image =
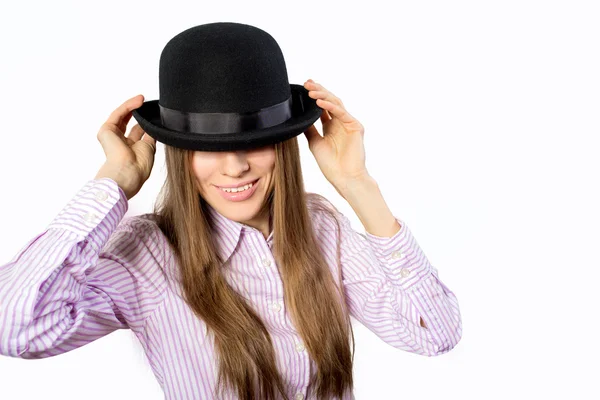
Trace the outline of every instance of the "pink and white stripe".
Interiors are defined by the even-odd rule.
[[[131,329],[143,345],[149,363],[167,399],[213,399],[217,372],[213,344],[202,320],[198,319],[183,300],[181,291],[174,281],[176,266],[166,240],[149,214],[127,217],[128,202],[123,192],[112,179],[89,180],[43,232],[34,237],[6,264],[0,266],[0,355],[33,359],[53,356],[73,350],[118,329]],[[457,297],[439,278],[437,269],[431,265],[405,223],[397,218],[402,228],[391,239],[358,233],[351,228],[349,219],[340,213],[342,219],[341,246],[343,284],[352,316],[392,347],[427,356],[436,356],[450,351],[461,339],[462,323]],[[261,316],[270,332],[276,350],[278,366],[287,386],[289,399],[315,399],[310,377],[314,374],[315,365],[308,355],[286,309],[281,277],[272,254],[273,232],[265,239],[259,230],[228,219],[209,206],[220,245],[218,250],[225,261],[223,271],[231,286],[242,294]],[[338,281],[335,244],[338,239],[334,223],[323,215],[311,211],[315,230],[334,277]],[[421,317],[428,328],[420,326]],[[236,399],[230,392],[227,399]],[[350,392],[345,398],[354,399]]]

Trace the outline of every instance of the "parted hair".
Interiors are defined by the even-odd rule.
[[[214,339],[218,367],[217,398],[222,398],[226,388],[237,394],[237,398],[245,400],[286,398],[286,388],[276,366],[276,356],[270,335],[259,315],[248,302],[227,283],[220,267],[222,263],[212,234],[207,204],[198,191],[196,179],[191,170],[192,151],[165,145],[167,176],[153,209],[159,227],[169,241],[177,261],[177,271],[184,299],[196,316],[205,322],[207,329]],[[340,223],[336,215],[337,210],[322,196],[315,193],[305,193],[297,136],[274,145],[276,155],[272,181],[263,203],[263,212],[268,212],[272,219],[274,232],[273,253],[283,282],[284,298],[292,320],[318,370],[313,377],[314,393],[320,399],[340,398],[353,387],[352,369],[354,352],[354,338],[343,289],[337,285],[317,241],[310,216],[310,210],[327,213],[336,223],[339,237]],[[337,259],[340,284],[342,280],[340,265],[340,244],[338,240],[337,247]],[[352,352],[350,348],[350,336],[352,340]]]

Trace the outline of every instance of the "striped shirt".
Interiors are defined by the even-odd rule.
[[[140,341],[150,366],[165,394],[165,399],[213,399],[217,375],[214,348],[204,322],[197,317],[183,300],[181,288],[171,283],[177,267],[165,237],[149,214],[125,217],[129,202],[122,190],[111,178],[89,180],[68,203],[44,231],[31,239],[8,263],[0,266],[0,355],[36,359],[53,356],[73,350],[119,329],[131,329]],[[336,240],[341,240],[341,263],[343,283],[351,316],[393,347],[425,356],[436,356],[450,351],[460,339],[463,332],[457,296],[439,279],[437,269],[431,265],[405,223],[396,217],[401,229],[390,238],[357,233],[342,213],[341,238],[337,238],[335,222],[319,213],[310,211],[316,235],[337,284]],[[230,285],[249,300],[268,328],[274,345],[277,365],[286,385],[290,399],[315,399],[311,380],[316,368],[289,316],[284,299],[283,284],[272,253],[273,231],[266,240],[259,230],[227,218],[209,206],[220,255],[225,262],[223,272]],[[427,327],[420,326],[421,317]],[[236,399],[231,392],[227,398]],[[351,393],[345,399],[355,398]]]

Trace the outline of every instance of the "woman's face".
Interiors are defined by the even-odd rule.
[[[191,164],[199,192],[203,199],[221,214],[233,220],[253,226],[264,231],[264,217],[257,215],[260,211],[273,179],[273,172],[275,161],[275,145],[269,145],[254,149],[224,152],[193,151]],[[236,193],[226,193],[220,187],[232,186],[237,187],[246,182],[254,182],[250,188]],[[266,220],[267,225],[265,229],[268,229],[268,219]]]

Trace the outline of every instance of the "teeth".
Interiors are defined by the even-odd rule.
[[[248,189],[252,187],[254,185],[251,183],[244,186],[237,188],[233,188],[229,189],[225,188],[220,188],[224,191],[230,193],[234,193],[243,191]]]

